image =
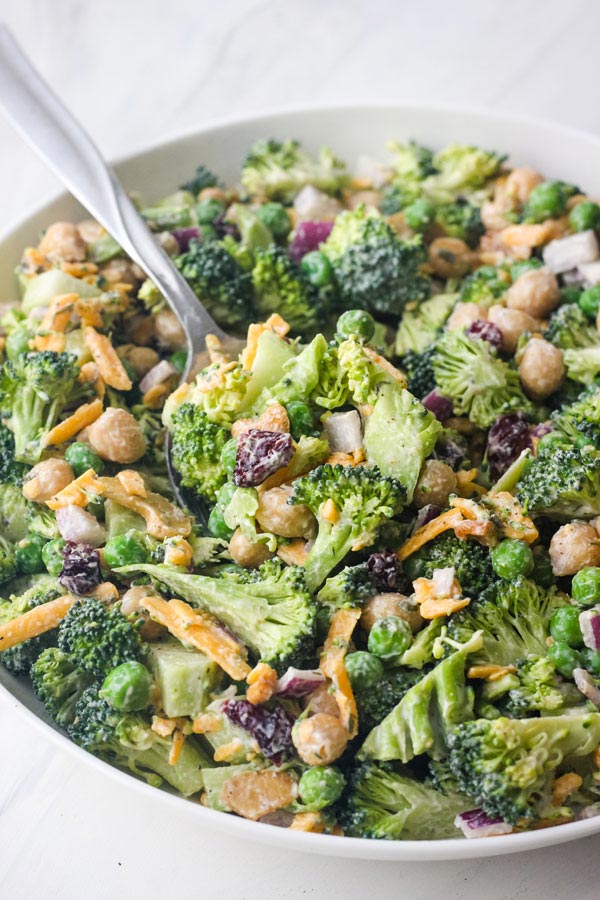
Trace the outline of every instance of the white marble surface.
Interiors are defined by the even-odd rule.
[[[429,0],[223,0],[219,4],[199,0],[0,0],[0,14],[12,27],[46,76],[88,127],[107,155],[118,155],[209,119],[294,103],[379,99],[468,104],[529,114],[600,132],[600,106],[596,101],[600,7],[595,0]],[[235,900],[282,900],[306,897],[354,900],[362,897],[461,900],[591,900],[598,897],[597,862],[600,838],[524,855],[471,862],[418,865],[370,864],[280,853],[273,857],[264,847],[238,843],[217,833],[195,832],[156,804],[121,788],[47,741],[19,716],[14,703],[0,700],[0,896],[12,900],[92,900],[165,897]],[[55,181],[0,120],[0,207],[3,228],[55,189]]]

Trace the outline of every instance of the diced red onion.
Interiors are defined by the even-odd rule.
[[[275,694],[284,696],[295,697],[303,697],[317,689],[324,681],[323,675],[317,670],[302,670],[290,667],[276,683]]]
[[[321,243],[325,242],[329,236],[333,227],[333,221],[314,220],[300,222],[296,227],[288,249],[289,256],[297,263],[309,252],[317,250]]]
[[[482,809],[477,808],[458,815],[454,822],[455,826],[461,830],[466,838],[472,838],[494,836],[507,834],[513,831],[512,825],[499,818],[493,819],[487,816]]]
[[[181,252],[186,252],[189,248],[190,242],[193,240],[199,240],[200,236],[200,231],[197,225],[172,230],[171,233],[176,239],[179,245]]]
[[[594,651],[600,650],[600,609],[594,608],[581,612],[579,616],[579,622],[585,646]]]
[[[151,368],[143,378],[139,385],[140,390],[144,393],[157,385],[161,384],[168,380],[174,376],[178,376],[178,371],[174,365],[167,360],[162,360]]]
[[[453,412],[452,400],[442,396],[435,388],[423,398],[422,403],[439,421],[443,422],[452,416]]]
[[[334,219],[342,210],[341,204],[335,199],[311,185],[305,185],[295,197],[293,206],[296,213],[303,219],[311,220],[318,219]]]
[[[562,238],[553,240],[544,247],[543,258],[545,264],[553,273],[558,274],[577,268],[582,264],[594,262],[600,258],[600,248],[594,231],[590,229]]]
[[[94,548],[103,544],[106,540],[106,531],[92,514],[78,506],[70,505],[57,510],[56,514],[57,526],[62,538],[67,541],[72,541],[89,545]]]
[[[581,693],[595,705],[600,709],[600,689],[594,682],[589,672],[581,668],[577,668],[573,670],[573,677],[575,684]]]
[[[420,509],[415,520],[413,533],[438,516],[442,512],[442,508],[434,504],[428,504]]]
[[[346,412],[334,413],[329,416],[325,423],[325,431],[331,452],[351,453],[362,448],[363,444],[362,427],[360,416],[356,410]]]

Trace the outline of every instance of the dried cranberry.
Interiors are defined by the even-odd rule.
[[[462,443],[450,437],[444,437],[438,441],[435,450],[435,458],[447,463],[456,472],[467,457],[466,447]]]
[[[83,595],[90,591],[101,582],[100,557],[98,551],[89,545],[72,541],[67,541],[63,549],[63,566],[58,579],[60,584],[70,592],[77,595]]]
[[[466,332],[470,338],[479,339],[486,341],[492,345],[496,350],[500,350],[502,346],[502,333],[498,327],[492,323],[478,319],[471,323]]]
[[[297,263],[309,252],[317,250],[320,244],[327,240],[333,227],[333,221],[317,220],[300,222],[296,227],[288,249],[289,256]]]
[[[501,476],[517,458],[524,449],[532,447],[530,431],[524,416],[520,411],[499,417],[489,430],[487,445],[487,457],[492,477],[497,478]]]
[[[439,421],[443,422],[452,416],[453,412],[453,405],[451,400],[442,396],[435,388],[423,398],[422,403]]]
[[[386,550],[381,552],[377,552],[370,555],[367,561],[367,567],[373,579],[376,588],[381,591],[394,590],[397,586],[400,573],[400,568],[398,556],[393,550]]]
[[[224,702],[221,709],[232,723],[242,728],[253,736],[265,757],[271,760],[277,765],[281,763],[283,756],[292,749],[292,729],[294,722],[294,718],[279,705],[269,710],[263,706],[256,706],[245,700],[236,700],[232,699]]]
[[[238,441],[236,460],[233,475],[233,481],[236,486],[243,487],[252,487],[261,484],[268,477],[290,462],[294,453],[294,446],[291,434],[253,429],[241,435]]]

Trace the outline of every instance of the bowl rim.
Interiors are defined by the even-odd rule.
[[[299,832],[248,820],[208,808],[163,789],[157,790],[141,779],[107,763],[76,745],[68,737],[27,706],[4,684],[0,681],[0,695],[37,729],[83,762],[108,775],[125,788],[131,788],[172,806],[173,810],[199,817],[199,821],[235,836],[293,851],[298,851],[336,857],[349,857],[370,860],[405,862],[469,859],[523,852],[577,840],[600,832],[600,816],[533,831],[474,840],[455,839],[390,841]],[[375,111],[383,114],[387,110],[396,114],[403,111],[462,115],[512,126],[525,126],[552,133],[555,138],[561,135],[594,144],[600,151],[600,137],[577,127],[553,124],[550,120],[504,111],[491,111],[479,106],[445,103],[432,104],[401,100],[397,102],[383,101],[337,102],[284,105],[262,108],[240,115],[212,118],[199,126],[186,128],[148,144],[143,144],[109,161],[115,168],[179,142],[266,119],[306,114],[351,113],[358,114]],[[56,188],[38,202],[29,204],[19,217],[0,230],[0,244],[36,215],[43,215],[45,209],[69,193]]]

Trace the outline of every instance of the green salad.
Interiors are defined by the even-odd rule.
[[[0,354],[0,662],[13,677],[29,678],[42,710],[79,745],[108,762],[220,812],[295,830],[378,839],[423,840],[501,835],[600,815],[600,206],[579,189],[477,147],[454,144],[436,152],[415,143],[391,143],[385,162],[362,156],[352,171],[326,147],[314,156],[294,141],[260,140],[249,151],[236,184],[226,185],[203,165],[171,195],[139,211],[200,300],[225,330],[247,338],[239,358],[230,359],[215,335],[206,340],[211,364],[187,383],[185,333],[157,288],[95,221],[52,223],[16,266],[21,302],[2,304]],[[175,494],[167,471],[167,446],[178,484]]]

